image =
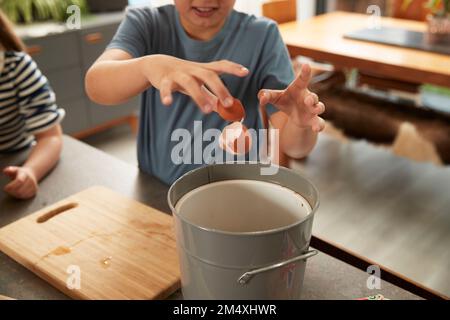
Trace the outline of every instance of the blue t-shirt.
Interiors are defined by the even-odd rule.
[[[177,10],[172,4],[156,8],[149,7],[128,9],[125,18],[108,48],[122,49],[136,58],[153,54],[164,54],[187,60],[198,62],[210,62],[225,59],[241,64],[250,70],[250,74],[242,79],[231,75],[222,75],[221,78],[232,95],[242,101],[246,111],[245,125],[258,131],[262,126],[257,95],[260,89],[284,89],[293,81],[294,75],[288,53],[275,22],[265,18],[260,18],[235,11],[231,12],[224,26],[214,38],[208,41],[201,41],[190,38],[182,27]],[[208,141],[208,129],[222,130],[228,123],[222,119],[214,112],[207,115],[203,114],[190,97],[175,92],[173,103],[169,108],[161,103],[158,89],[150,88],[143,93],[141,98],[140,125],[138,140],[138,160],[140,169],[157,177],[168,185],[188,171],[212,161],[194,152],[199,140],[203,149],[213,142],[218,145],[218,141]],[[174,154],[178,154],[181,141],[184,146],[179,153],[184,160],[174,159]],[[269,115],[277,110],[272,106],[267,107]],[[181,130],[189,135],[179,134]]]

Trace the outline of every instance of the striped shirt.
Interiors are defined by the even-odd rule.
[[[55,103],[55,95],[49,85],[47,78],[41,73],[36,64],[28,54],[20,52],[6,51],[0,51],[0,153],[8,153],[23,149],[31,146],[35,140],[34,135],[47,130],[61,122],[65,114],[64,109],[59,109]]]

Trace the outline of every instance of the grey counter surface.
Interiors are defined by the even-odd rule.
[[[311,179],[320,192],[321,204],[313,224],[313,235],[338,247],[343,248],[354,256],[358,256],[398,275],[402,278],[442,297],[450,297],[450,168],[415,162],[393,155],[389,150],[371,145],[363,141],[343,143],[326,135],[321,135],[318,144],[306,161],[296,163],[293,169],[302,172]]]
[[[65,137],[63,154],[58,165],[50,175],[41,182],[39,195],[34,199],[29,201],[18,201],[10,198],[0,191],[0,227],[4,226],[79,191],[94,185],[103,185],[146,204],[168,213],[169,209],[166,200],[168,187],[149,175],[140,173],[138,169],[72,138]],[[309,260],[305,277],[303,299],[354,299],[371,295],[380,294],[392,299],[418,299],[420,298],[402,289],[383,281],[380,290],[368,290],[366,283],[369,275],[364,272],[327,255],[322,253]],[[67,297],[0,252],[0,295],[4,295],[19,299],[66,299]],[[16,155],[9,157],[0,158],[0,169],[9,164],[20,162],[24,155]],[[176,293],[171,298],[181,298],[180,293]]]

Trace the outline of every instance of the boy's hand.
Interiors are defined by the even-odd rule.
[[[319,132],[323,130],[325,126],[325,121],[318,116],[325,111],[324,103],[320,102],[318,96],[307,89],[311,78],[311,69],[309,65],[306,64],[302,66],[301,73],[285,90],[268,90],[264,89],[259,92],[258,96],[260,101],[260,105],[264,107],[268,103],[272,104],[289,116],[289,119],[292,123],[301,128],[310,128],[315,132]]]
[[[219,77],[220,74],[231,74],[242,78],[248,74],[248,69],[241,65],[225,60],[207,63],[199,63],[184,60],[165,55],[152,55],[145,58],[142,70],[144,76],[148,79],[152,86],[160,90],[161,99],[163,104],[168,106],[173,102],[172,93],[178,91],[190,96],[204,113],[209,113],[213,111],[217,102],[207,91],[202,88],[205,84],[209,89],[221,102],[225,107],[229,107],[233,105],[233,98]]]
[[[3,173],[11,179],[12,181],[4,187],[4,191],[14,197],[20,199],[29,199],[35,196],[38,189],[38,185],[36,177],[32,170],[28,168],[24,167],[17,167],[11,166],[4,169]]]

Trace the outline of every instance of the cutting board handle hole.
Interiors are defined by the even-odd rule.
[[[62,206],[52,210],[48,212],[41,216],[37,219],[37,223],[44,223],[51,219],[52,218],[60,214],[75,208],[79,205],[76,203],[70,203],[68,204],[62,205]]]

